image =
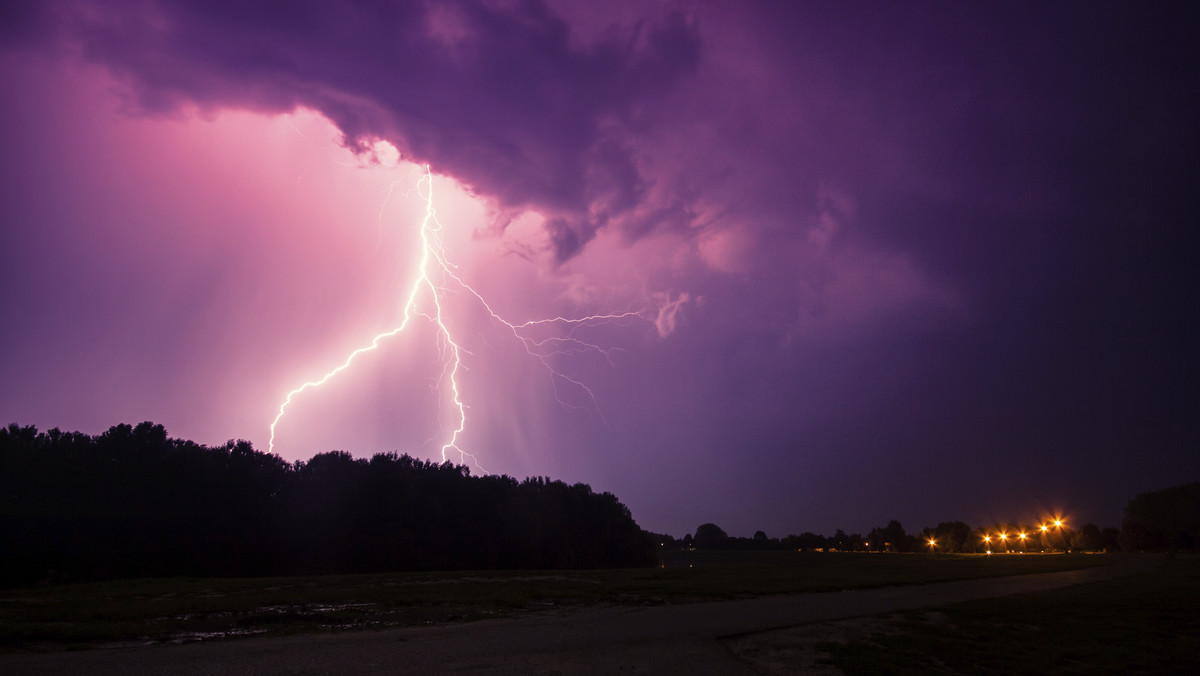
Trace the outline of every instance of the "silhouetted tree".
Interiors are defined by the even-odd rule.
[[[932,529],[932,536],[937,542],[938,551],[947,552],[964,552],[971,551],[974,545],[972,536],[973,530],[965,523],[960,521],[940,522],[936,528]]]
[[[896,520],[891,520],[886,527],[877,530],[879,532],[871,537],[881,540],[880,546],[884,551],[902,552],[911,551],[911,547],[908,536],[900,522]]]
[[[655,561],[657,544],[636,525],[628,509],[611,493],[594,493],[589,486],[535,478],[520,482],[505,476],[471,477],[467,467],[418,460],[393,453],[360,460],[340,451],[318,454],[306,462],[288,463],[239,440],[212,448],[168,437],[163,426],[147,422],[135,426],[119,424],[96,436],[8,425],[0,434],[0,584],[166,575],[245,575],[348,572],[440,568],[648,566]]]
[[[859,552],[864,550],[863,537],[858,533],[851,533],[846,540],[846,546],[848,551],[854,551]]]
[[[1200,542],[1200,482],[1183,485],[1140,494],[1136,496],[1127,504],[1122,529],[1122,547],[1134,550],[1155,549],[1166,549],[1172,551],[1180,549],[1195,549]]]
[[[826,546],[829,548],[841,551],[847,551],[849,548],[849,536],[840,528],[836,530],[835,534],[826,541]]]
[[[1099,527],[1091,523],[1087,523],[1082,526],[1076,534],[1072,545],[1072,549],[1086,551],[1097,551],[1104,548],[1104,537]]]
[[[718,549],[722,548],[726,545],[729,538],[725,531],[715,524],[711,523],[705,523],[698,527],[694,536],[694,546],[699,549]]]
[[[664,534],[647,532],[647,536],[656,542],[661,549],[666,550],[677,549],[684,545],[682,541],[668,534]]]
[[[1120,536],[1120,529],[1110,526],[1102,529],[1101,531],[1104,543],[1104,549],[1107,551],[1115,551],[1120,548],[1119,540]]]
[[[804,551],[812,551],[825,548],[827,544],[826,537],[807,531],[799,535],[789,535],[784,540],[784,544],[789,548]]]

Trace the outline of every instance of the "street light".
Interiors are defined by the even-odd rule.
[[[1024,531],[1019,533],[1019,538],[1021,542],[1022,552],[1026,552],[1026,541],[1027,535]]]
[[[931,553],[935,553],[936,541],[933,537],[928,539],[928,544],[930,547]]]

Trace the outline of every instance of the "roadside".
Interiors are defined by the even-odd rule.
[[[402,572],[262,578],[155,578],[64,584],[0,590],[0,652],[36,652],[235,640],[246,637],[358,631],[478,621],[557,609],[614,606],[638,607],[914,584],[1059,571],[1104,564],[1103,556],[938,556],[923,554],[896,555],[778,551],[682,551],[665,552],[659,568],[525,571],[513,570]]]
[[[1200,604],[1200,557],[1192,556],[1169,560],[1158,558],[1156,567],[1121,577],[1048,591],[806,625],[730,639],[725,645],[761,674],[956,674],[1151,673],[1155,674],[1192,673],[1200,662],[1200,616],[1194,611]]]
[[[522,617],[419,628],[402,628],[381,631],[256,638],[224,642],[63,653],[0,655],[0,671],[10,674],[122,674],[155,673],[199,674],[448,673],[542,674],[563,673],[610,673],[622,670],[661,674],[707,673],[744,674],[756,672],[726,647],[722,640],[806,624],[1064,587],[1126,575],[1152,567],[1155,561],[1133,556],[1113,556],[1109,565],[1062,572],[854,591],[792,595],[650,607],[605,607],[538,613]]]

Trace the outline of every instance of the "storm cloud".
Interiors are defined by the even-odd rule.
[[[1110,526],[1123,499],[1196,471],[1196,309],[1187,300],[1198,284],[1189,241],[1198,207],[1195,9],[1105,2],[1025,5],[743,2],[173,2],[63,2],[5,4],[0,25],[5,65],[5,172],[14,188],[6,203],[6,248],[37,253],[49,226],[125,247],[118,219],[65,215],[26,162],[48,175],[71,156],[111,112],[135,127],[245,113],[267,116],[318,114],[334,124],[339,142],[369,163],[379,139],[462,186],[485,210],[469,227],[507,267],[478,273],[529,306],[645,308],[650,321],[641,344],[623,345],[614,369],[587,372],[604,406],[604,424],[493,412],[496,425],[528,454],[517,467],[560,470],[618,493],[649,528],[680,532],[714,520],[730,531],[866,528],[889,519],[980,519],[1039,500],[1059,500]],[[82,296],[21,285],[59,257],[40,252],[8,269],[5,311],[39,317]],[[223,243],[205,264],[232,266],[240,245],[203,230],[241,213],[191,201],[199,225],[179,216],[176,236]],[[42,366],[56,363],[38,338],[67,324],[46,321],[4,340],[9,361],[37,352]],[[170,183],[139,202],[136,185],[97,193],[141,214],[185,189]],[[73,110],[72,85],[101,79],[116,112]],[[17,395],[44,387],[29,374],[11,381],[0,414],[48,417]],[[122,171],[151,156],[131,131],[126,152],[95,142]],[[215,182],[230,168],[194,149],[176,161]],[[213,317],[253,301],[211,282]],[[296,199],[282,187],[247,187],[238,204]],[[306,291],[305,304],[324,298],[315,274],[285,278]],[[78,284],[106,299],[140,285]],[[987,466],[1012,478],[980,490],[977,478]],[[238,117],[239,139],[256,144],[257,122]],[[123,345],[102,318],[94,345]],[[267,235],[247,224],[246,250]],[[350,275],[332,259],[309,268]]]

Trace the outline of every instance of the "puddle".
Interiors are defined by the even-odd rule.
[[[264,629],[229,629],[229,630],[206,632],[182,632],[171,636],[162,642],[169,644],[180,644],[196,642],[208,640],[216,640],[250,636],[264,634],[268,631]]]

